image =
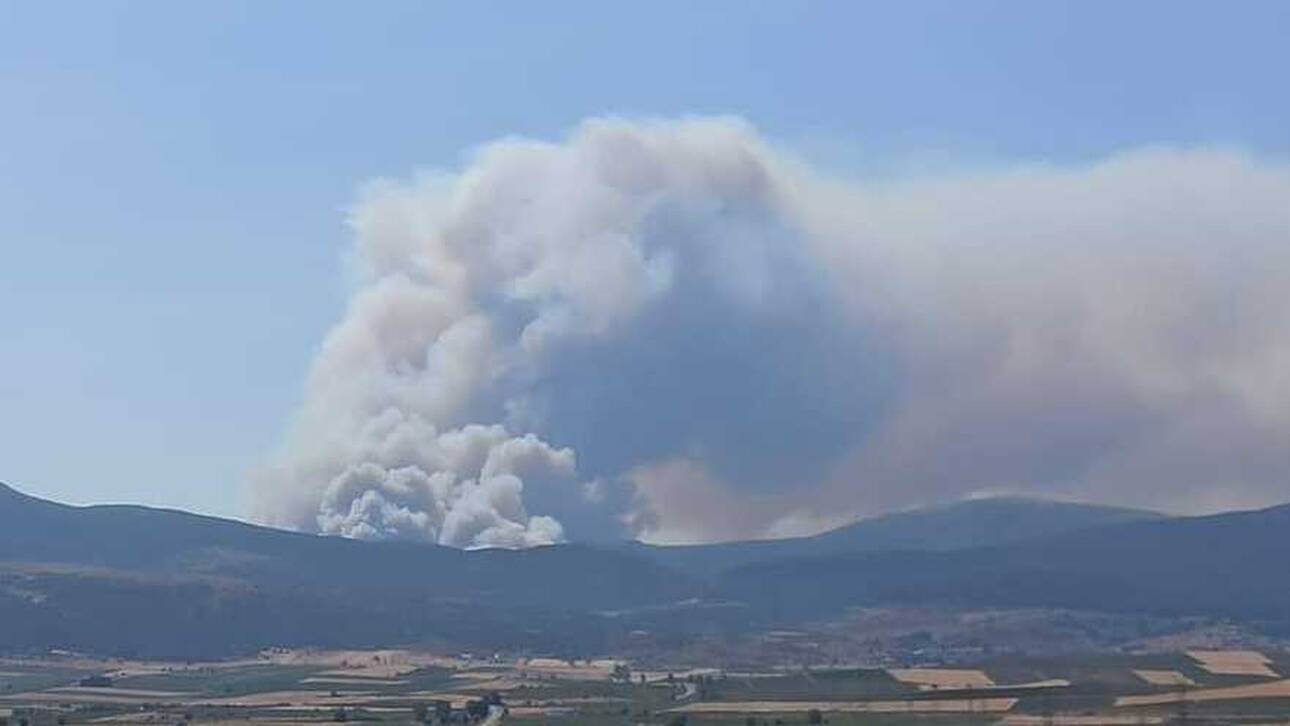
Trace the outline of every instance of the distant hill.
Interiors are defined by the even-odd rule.
[[[856,605],[930,603],[961,606],[1042,607],[1159,614],[1201,614],[1267,623],[1290,634],[1290,518],[1290,504],[1256,511],[1110,524],[1002,545],[941,552],[884,551],[769,560],[727,569],[719,575],[721,591],[731,598],[761,598],[766,607],[785,617],[805,617]]]
[[[1166,518],[1147,512],[1017,499],[980,500],[868,520],[812,538],[697,547],[559,545],[520,551],[465,551],[425,544],[359,541],[289,532],[176,511],[132,506],[71,507],[0,487],[0,652],[63,648],[133,656],[199,658],[248,652],[272,645],[362,646],[425,643],[471,648],[533,649],[573,656],[605,652],[642,630],[661,642],[803,621],[857,606],[923,605],[1056,608],[1163,614],[1201,614],[1251,621],[1290,631],[1290,506],[1193,518]]]
[[[420,543],[362,541],[289,532],[177,511],[134,506],[73,507],[31,497],[0,484],[0,622],[0,649],[58,646],[137,654],[194,657],[252,650],[272,644],[363,644],[434,640],[478,643],[572,641],[569,619],[578,633],[598,637],[597,622],[586,620],[584,613],[679,601],[694,594],[695,586],[687,579],[630,553],[575,545],[518,550],[466,551]]]
[[[1106,525],[1160,519],[1164,516],[1151,511],[1018,497],[968,499],[945,506],[891,514],[863,520],[812,537],[693,546],[639,546],[642,551],[659,563],[698,575],[711,575],[729,568],[769,560],[895,550],[928,551],[946,551],[1003,544]]]
[[[385,591],[430,590],[441,596],[461,598],[504,597],[509,603],[527,606],[560,606],[573,601],[581,607],[610,608],[682,593],[671,585],[676,576],[631,554],[576,545],[537,548],[521,551],[499,550],[466,551],[429,544],[405,542],[372,542],[291,532],[173,510],[117,505],[73,507],[28,496],[0,483],[0,561],[46,563],[145,573],[152,577],[171,575],[237,578],[263,586],[380,588]]]

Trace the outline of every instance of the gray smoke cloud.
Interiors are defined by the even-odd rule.
[[[1025,166],[877,183],[831,178],[767,143],[739,119],[590,120],[559,144],[513,139],[486,145],[461,170],[370,184],[352,210],[356,286],[345,316],[323,343],[282,450],[252,479],[257,512],[264,521],[306,530],[368,538],[413,538],[460,546],[519,546],[630,534],[652,541],[685,542],[809,533],[863,515],[986,492],[1027,493],[1192,511],[1290,500],[1290,180],[1290,169],[1234,151],[1142,149],[1071,167]]]

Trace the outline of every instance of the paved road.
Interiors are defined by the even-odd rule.
[[[505,708],[501,706],[490,706],[489,714],[480,724],[480,726],[497,726],[503,723],[506,712]]]

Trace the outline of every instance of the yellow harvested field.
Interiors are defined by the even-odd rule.
[[[539,657],[529,659],[522,664],[526,667],[540,669],[566,669],[574,667],[568,661],[552,658],[543,658]]]
[[[318,650],[305,648],[297,650],[281,650],[262,654],[261,659],[279,663],[347,666],[383,663],[404,664],[417,662],[422,655],[412,651],[396,649],[362,650]]]
[[[1192,686],[1196,683],[1183,673],[1173,670],[1154,670],[1143,669],[1132,671],[1135,675],[1145,682],[1153,685],[1168,686]]]
[[[1016,684],[1000,684],[986,688],[1015,690],[1020,689],[1036,689],[1068,687],[1072,684],[1068,679],[1054,678],[1045,680]]]
[[[1146,695],[1124,696],[1116,698],[1115,707],[1147,706],[1177,703],[1184,700],[1190,702],[1267,698],[1290,697],[1290,679],[1228,687],[1199,689]]]
[[[951,688],[952,689],[992,687],[994,683],[983,671],[966,669],[921,668],[908,668],[906,669],[888,669],[888,673],[898,681],[919,686],[920,688],[931,689]]]
[[[400,678],[428,665],[455,668],[465,666],[469,661],[463,659],[407,650],[389,649],[367,651],[357,650],[339,650],[335,651],[303,649],[299,650],[278,650],[262,654],[256,662],[263,664],[321,666],[329,669],[316,675],[370,678]]]
[[[588,662],[582,661],[571,662],[552,658],[533,658],[517,662],[514,667],[522,672],[531,672],[578,680],[599,680],[609,677],[617,661],[601,660]]]
[[[1275,678],[1280,676],[1269,667],[1270,660],[1260,652],[1245,650],[1217,651],[1199,650],[1188,650],[1187,655],[1198,662],[1203,669],[1217,675],[1244,675],[1270,677]]]
[[[986,698],[982,699],[954,699],[903,701],[766,701],[700,702],[671,709],[667,712],[719,714],[769,713],[800,713],[812,710],[837,713],[1002,713],[1012,709],[1018,703],[1016,698]]]

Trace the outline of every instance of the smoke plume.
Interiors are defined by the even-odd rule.
[[[1073,167],[1026,166],[878,183],[831,178],[771,146],[737,119],[641,121],[602,119],[585,122],[560,144],[508,139],[482,147],[462,170],[370,184],[352,210],[356,285],[344,317],[323,342],[282,450],[253,479],[259,516],[298,529],[369,538],[412,538],[459,546],[520,546],[630,534],[654,541],[701,541],[809,533],[862,515],[985,492],[1028,493],[1193,511],[1290,499],[1290,206],[1290,169],[1231,151],[1144,149]]]

